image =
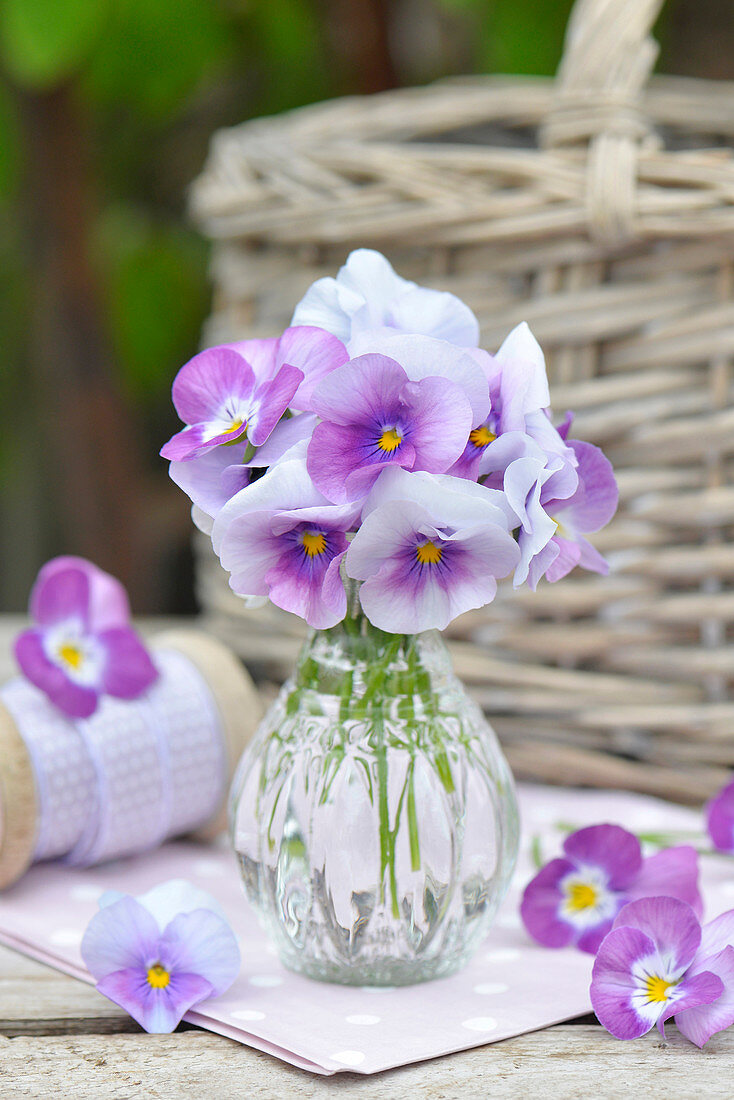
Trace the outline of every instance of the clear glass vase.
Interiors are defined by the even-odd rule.
[[[358,612],[331,629],[312,633],[302,650],[293,676],[284,686],[242,758],[233,789],[231,807],[232,836],[247,893],[288,968],[319,980],[358,985],[403,985],[450,974],[465,964],[488,930],[509,883],[518,850],[518,811],[511,774],[491,727],[454,674],[446,645],[437,631],[411,636],[383,633]]]

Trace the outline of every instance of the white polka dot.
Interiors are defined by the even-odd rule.
[[[346,1066],[357,1066],[362,1064],[366,1058],[363,1052],[352,1050],[344,1050],[330,1056],[332,1060]]]
[[[355,1025],[362,1025],[366,1026],[373,1025],[380,1023],[382,1017],[366,1014],[358,1014],[354,1015],[346,1016],[346,1022]]]
[[[52,932],[49,938],[53,944],[61,946],[77,946],[81,941],[83,934],[82,930],[71,928],[61,928]]]
[[[95,901],[99,899],[104,892],[103,888],[90,884],[84,883],[73,886],[70,891],[70,895],[74,900],[83,901]]]
[[[207,859],[202,859],[195,862],[193,866],[194,873],[200,876],[211,878],[222,877],[227,873],[227,869],[219,861]]]
[[[238,1020],[247,1021],[258,1021],[265,1018],[265,1013],[261,1011],[244,1009],[240,1010],[236,1010],[230,1013],[231,1017]]]
[[[503,962],[517,960],[520,956],[520,951],[513,948],[502,948],[488,952],[485,956],[485,960],[489,962]]]
[[[495,1030],[498,1025],[496,1019],[489,1017],[477,1017],[463,1021],[462,1026],[467,1029],[474,1031],[487,1032]]]
[[[509,988],[507,984],[498,982],[494,983],[482,983],[474,986],[473,991],[475,994],[482,995],[492,995],[501,994],[507,992]]]
[[[283,984],[284,979],[278,975],[262,974],[260,975],[254,975],[249,978],[249,983],[257,987],[266,988],[270,988],[279,986]]]

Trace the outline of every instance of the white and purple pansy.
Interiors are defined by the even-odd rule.
[[[312,285],[295,308],[292,324],[318,326],[333,334],[347,344],[363,332],[399,332],[423,334],[437,337],[459,346],[476,347],[479,339],[479,327],[475,316],[466,304],[453,294],[422,287],[397,275],[386,258],[378,252],[368,249],[359,249],[352,252],[336,277],[321,278]]]
[[[232,985],[240,970],[240,955],[237,941],[220,907],[213,897],[181,880],[173,880],[154,888],[138,898],[112,891],[102,896],[99,910],[90,921],[81,944],[81,952],[86,966],[95,979],[98,991],[128,1012],[148,1033],[168,1033],[173,1031],[187,1011],[206,999],[220,995]]]
[[[717,850],[734,854],[734,781],[730,781],[708,803],[705,810],[707,829],[713,844]]]
[[[34,625],[20,634],[15,641],[15,657],[24,676],[45,693],[54,705],[70,717],[85,718],[95,712],[102,694],[131,699],[139,696],[154,682],[158,674],[145,647],[130,625],[130,607],[125,589],[119,581],[83,558],[63,556],[50,560],[40,571],[31,592],[29,609]]]
[[[358,521],[359,509],[354,504],[336,505],[327,500],[311,481],[304,459],[295,448],[292,454],[230,500],[218,513],[212,531],[213,545],[225,569],[231,574],[230,585],[237,594],[244,596],[266,596],[277,606],[299,615],[315,628],[328,628],[343,619],[346,612],[346,594],[340,574],[340,565],[347,547],[347,533]]]
[[[407,472],[395,467],[383,473],[365,505],[362,523],[348,550],[345,570],[350,577],[361,580],[360,601],[368,620],[383,630],[406,633],[444,627],[458,615],[491,602],[496,593],[497,579],[506,576],[515,567],[519,552],[511,534],[507,508],[501,493],[451,476]]]
[[[521,905],[521,916],[526,929],[534,940],[546,947],[559,948],[573,945],[585,952],[595,954],[621,908],[629,901],[663,892],[681,900],[701,914],[702,905],[698,889],[698,866],[696,850],[689,846],[670,848],[643,859],[639,839],[618,825],[601,824],[584,828],[568,836],[563,845],[564,856],[552,860],[542,868],[525,889]]]
[[[447,471],[461,451],[471,420],[471,407],[465,394],[457,384],[441,377],[428,377],[413,382],[399,363],[383,354],[365,354],[333,371],[313,392],[312,407],[322,420],[315,428],[308,449],[308,470],[315,484],[328,499],[336,503],[363,499],[383,470],[390,465],[438,473]]]
[[[694,910],[682,900],[668,896],[652,896],[629,903],[619,913],[609,934],[600,946],[594,965],[590,991],[593,1008],[600,1022],[614,1037],[632,1040],[643,1035],[656,1025],[664,1035],[664,1022],[673,1016],[680,1031],[701,1048],[714,1033],[734,1024],[734,912],[728,912],[702,928]]]

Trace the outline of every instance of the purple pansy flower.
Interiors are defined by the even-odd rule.
[[[296,307],[292,321],[292,325],[311,325],[323,328],[348,344],[362,332],[394,331],[434,336],[459,346],[476,347],[479,336],[478,322],[469,307],[453,294],[424,288],[397,275],[385,257],[377,251],[360,249],[352,252],[335,278],[329,277],[316,280]]]
[[[611,519],[617,507],[618,491],[611,465],[599,449],[590,444],[573,440],[569,446],[575,457],[575,468],[564,462],[563,457],[541,457],[527,446],[525,456],[511,461],[505,470],[504,481],[505,492],[521,523],[518,539],[522,557],[514,579],[516,588],[526,581],[534,591],[542,575],[553,583],[565,576],[577,565],[599,573],[609,572],[606,561],[583,536],[587,533],[597,531]]]
[[[363,581],[359,597],[365,614],[375,626],[393,633],[414,633],[432,628],[443,629],[460,613],[489,604],[496,594],[496,578],[505,576],[517,565],[518,549],[509,531],[508,511],[501,493],[453,476],[412,473],[393,467],[383,473],[365,505],[362,523],[349,548],[346,560],[347,575]]]
[[[162,457],[176,461],[193,459],[220,445],[232,443],[244,436],[256,447],[264,443],[286,410],[304,377],[302,371],[288,364],[282,365],[274,377],[258,378],[252,365],[231,347],[221,346],[205,349],[182,367],[173,383],[173,401],[179,416],[187,426],[170,439],[161,450]]]
[[[685,902],[669,896],[654,896],[627,904],[617,916],[612,930],[600,946],[594,965],[590,991],[593,1008],[600,1022],[615,1037],[626,1040],[640,1037],[656,1025],[664,1035],[664,1022],[673,1016],[680,1031],[700,1047],[716,1032],[734,1023],[734,949],[731,945],[734,912],[727,913],[702,929],[695,913]]]
[[[335,625],[346,614],[346,594],[340,574],[340,564],[347,547],[346,533],[356,522],[360,510],[353,505],[338,506],[330,503],[312,483],[303,457],[296,455],[300,448],[294,448],[292,454],[230,500],[217,515],[212,532],[213,545],[225,569],[231,573],[230,585],[237,594],[244,596],[268,596],[273,603],[306,619],[309,624],[320,629]]]
[[[380,354],[365,354],[334,371],[314,390],[311,407],[323,420],[315,428],[308,450],[308,470],[315,484],[328,499],[338,503],[363,498],[383,470],[390,465],[439,473],[448,469],[461,452],[471,420],[471,406],[460,386],[444,378],[430,377],[412,382],[399,362]]]
[[[235,936],[215,899],[185,882],[174,880],[155,888],[139,898],[110,891],[100,899],[100,908],[88,925],[81,944],[82,956],[101,993],[128,1012],[147,1032],[166,1033],[173,1031],[187,1011],[204,1000],[221,994],[231,986],[240,971],[240,954]]]
[[[715,848],[723,852],[734,853],[734,781],[731,781],[720,790],[714,798],[709,801],[705,809],[707,829]]]
[[[87,718],[96,710],[100,695],[107,694],[127,699],[139,697],[153,682],[158,674],[144,646],[129,624],[130,610],[125,590],[119,581],[82,558],[65,556],[53,559],[41,569],[31,592],[29,611],[35,625],[18,636],[15,643],[15,654],[22,673],[62,711],[72,717]]]
[[[243,356],[252,366],[257,377],[263,379],[274,378],[285,363],[302,371],[303,379],[289,405],[292,410],[305,411],[310,410],[310,397],[314,388],[328,373],[348,360],[349,355],[342,341],[325,329],[308,325],[295,325],[285,330],[281,337],[252,339],[225,345]]]
[[[698,870],[696,850],[689,846],[670,848],[643,859],[639,839],[618,825],[602,824],[584,828],[568,836],[563,845],[564,856],[547,863],[526,887],[521,904],[521,916],[526,929],[533,939],[547,947],[558,948],[574,945],[583,951],[594,954],[609,931],[618,912],[629,901],[663,892],[688,904],[700,914],[702,907],[697,885]]]

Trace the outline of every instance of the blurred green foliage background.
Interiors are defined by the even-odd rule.
[[[209,138],[219,127],[333,96],[423,82],[453,73],[497,71],[552,74],[559,59],[571,0],[0,0],[0,509],[0,608],[21,609],[38,566],[54,553],[84,553],[127,581],[137,611],[186,610],[192,608],[187,556],[189,524],[186,500],[169,482],[157,450],[176,425],[169,397],[172,375],[195,351],[208,304],[206,247],[185,221],[185,190],[203,163]],[[716,77],[734,77],[734,6],[730,0],[669,0],[659,28],[665,70]]]

